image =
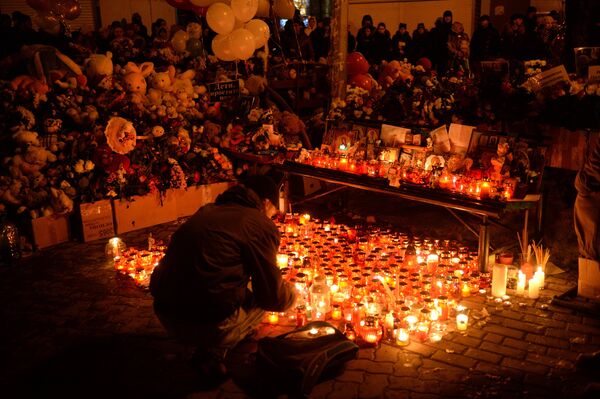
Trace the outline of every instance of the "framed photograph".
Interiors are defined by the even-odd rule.
[[[356,139],[362,143],[366,144],[367,131],[368,127],[364,125],[358,124],[352,124],[352,129],[355,133]]]
[[[412,130],[397,126],[382,124],[380,137],[384,146],[389,147],[399,147],[404,144],[413,144],[413,142],[407,143],[407,135]]]
[[[375,145],[380,139],[380,130],[376,128],[372,127],[368,127],[367,129],[366,136],[366,144],[369,145]]]

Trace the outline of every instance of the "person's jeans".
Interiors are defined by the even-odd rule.
[[[587,259],[600,260],[600,236],[598,232],[600,221],[600,193],[593,193],[586,195],[577,194],[574,210],[574,217],[575,231],[577,236],[580,256]]]
[[[169,335],[184,345],[196,348],[196,351],[210,353],[221,359],[224,358],[228,350],[234,347],[252,332],[255,327],[262,321],[264,315],[264,311],[257,307],[252,306],[247,309],[240,307],[230,316],[224,320],[217,323],[189,320],[183,320],[172,315],[162,310],[155,304],[154,309],[157,316]]]

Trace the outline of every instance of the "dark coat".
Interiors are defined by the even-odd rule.
[[[478,27],[473,34],[470,44],[471,54],[471,58],[473,62],[482,61],[496,58],[500,53],[500,33],[492,26],[490,25],[486,28]]]
[[[293,304],[295,295],[292,287],[283,281],[276,263],[276,256],[280,241],[279,231],[272,221],[263,214],[261,200],[253,191],[241,186],[235,186],[219,196],[214,204],[209,204],[201,208],[173,234],[165,256],[152,274],[150,288],[156,306],[181,318],[216,322],[224,320],[243,304],[253,303],[266,311],[283,311]],[[252,292],[247,288],[250,281],[252,285]]]

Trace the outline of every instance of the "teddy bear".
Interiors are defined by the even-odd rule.
[[[39,133],[23,129],[21,129],[14,133],[12,137],[14,141],[15,141],[17,145],[26,147],[33,146],[40,146],[40,142],[39,139],[38,134]]]
[[[91,83],[92,82],[97,83],[105,77],[113,74],[114,67],[112,60],[112,54],[109,50],[106,54],[91,54],[90,57],[85,60],[83,65],[84,67],[85,73]]]
[[[379,77],[378,84],[385,90],[391,86],[399,79],[403,81],[410,80],[414,79],[411,73],[409,64],[405,64],[395,60],[385,64]]]
[[[148,81],[150,88],[147,96],[151,104],[156,105],[161,105],[163,102],[165,94],[172,91],[172,87],[176,72],[175,67],[171,65],[165,72],[154,72],[149,76]]]
[[[196,93],[194,87],[192,80],[195,75],[195,70],[188,70],[184,72],[179,74],[174,78],[172,86],[172,91],[176,99],[177,104],[177,108],[179,112],[183,112],[186,108],[190,107],[194,105],[193,99]]]
[[[134,104],[140,105],[144,102],[147,89],[147,84],[146,79],[154,70],[154,64],[151,62],[145,62],[139,65],[129,61],[121,71],[125,91],[130,95],[130,101]]]
[[[268,85],[266,77],[256,75],[252,75],[247,78],[245,82],[245,87],[249,94],[253,96],[258,96],[263,93],[266,89]]]
[[[96,107],[93,105],[86,105],[83,109],[76,107],[72,107],[66,110],[66,114],[72,119],[75,124],[82,126],[90,126],[99,118],[99,114]]]
[[[54,213],[59,214],[64,214],[72,212],[73,208],[73,200],[61,189],[57,189],[51,186],[50,191],[50,202]]]
[[[302,145],[308,149],[312,149],[310,141],[306,132],[306,128],[303,122],[296,114],[286,111],[279,115],[278,131],[282,134],[295,137],[299,140],[294,139],[286,140],[289,149],[299,149]]]
[[[210,144],[215,146],[219,146],[220,142],[221,130],[221,125],[212,122],[207,120],[203,125],[203,131],[206,142]]]

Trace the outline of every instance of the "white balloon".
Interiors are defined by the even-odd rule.
[[[235,20],[234,29],[235,30],[241,28],[243,28],[245,23],[244,21],[240,21],[240,20],[236,18]]]
[[[258,5],[257,11],[255,17],[262,17],[267,18],[269,17],[270,5],[269,0],[259,0]]]
[[[214,3],[214,0],[190,0],[191,3],[196,6],[203,7],[207,7],[213,3]]]
[[[216,57],[224,61],[232,61],[236,58],[233,52],[232,47],[232,42],[229,34],[227,35],[219,34],[213,38],[212,45],[212,50]]]
[[[255,48],[254,38],[252,33],[246,29],[241,28],[233,31],[229,36],[231,40],[233,52],[236,58],[242,60],[246,60],[252,56],[254,52]]]
[[[289,19],[293,18],[295,11],[295,7],[291,0],[275,0],[273,7],[274,12],[282,18],[285,19]]]
[[[221,3],[213,3],[208,9],[206,15],[206,19],[208,24],[211,29],[219,34],[226,34],[230,33],[233,29],[235,24],[235,18],[232,9],[228,5]]]
[[[255,48],[259,48],[263,46],[267,43],[270,36],[270,31],[268,25],[263,21],[259,19],[253,19],[246,23],[244,27],[246,29],[252,33],[255,43]]]
[[[233,11],[236,18],[241,21],[246,22],[253,18],[257,12],[258,6],[258,0],[231,0],[231,7]]]

